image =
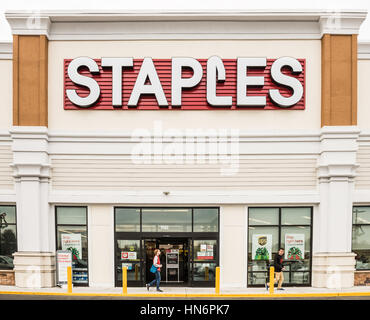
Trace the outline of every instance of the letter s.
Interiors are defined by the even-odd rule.
[[[90,90],[90,94],[85,97],[81,97],[77,95],[76,90],[72,89],[66,90],[67,97],[71,102],[80,107],[88,107],[94,104],[98,99],[100,95],[100,88],[97,82],[93,78],[81,75],[78,72],[79,67],[84,66],[88,68],[91,73],[99,73],[99,68],[96,62],[92,59],[88,57],[78,57],[71,61],[68,67],[68,75],[72,82],[78,85],[81,85],[86,87]]]
[[[291,77],[286,75],[281,72],[282,67],[286,66],[290,66],[294,73],[302,73],[302,65],[297,59],[289,57],[282,57],[276,60],[275,60],[271,67],[271,76],[274,81],[282,85],[292,88],[293,93],[290,97],[286,97],[281,95],[278,89],[270,89],[269,92],[270,98],[278,105],[285,108],[290,107],[294,105],[300,101],[303,95],[303,87],[301,83],[297,78]]]

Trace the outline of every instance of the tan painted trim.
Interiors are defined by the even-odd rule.
[[[48,126],[47,94],[48,90],[47,86],[48,62],[48,41],[45,35],[34,35],[30,36],[22,35],[15,35],[13,43],[13,120],[13,124],[19,126]]]
[[[357,125],[357,35],[333,35],[325,34],[322,39],[322,106],[321,113],[322,117],[321,122],[321,126],[350,125]]]
[[[325,34],[322,39],[321,43],[322,43],[321,59],[322,79],[322,83],[321,106],[321,125],[324,126],[330,123],[330,111],[331,99],[330,101],[331,93],[331,88],[330,81],[331,83],[330,70],[331,52],[330,48],[330,44],[331,40],[330,39],[331,35]]]
[[[40,125],[48,126],[48,40],[45,35],[41,35],[40,38],[40,119]]]
[[[18,107],[19,103],[18,98],[18,63],[19,65],[18,52],[19,52],[18,45],[19,36],[14,34],[13,39],[13,125],[17,125],[19,124],[18,117],[19,119]]]
[[[357,40],[358,36],[356,35],[352,35],[352,125],[357,125],[357,110],[358,94],[357,89],[358,91],[358,69],[357,71],[358,65],[358,42]]]

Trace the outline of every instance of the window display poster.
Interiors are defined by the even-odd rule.
[[[213,245],[207,245],[207,251],[209,252],[213,252]]]
[[[63,284],[67,283],[68,280],[67,275],[67,267],[72,267],[72,256],[70,251],[64,251],[58,250],[56,254],[57,266],[57,283],[59,284]]]
[[[72,259],[74,260],[78,259],[82,259],[82,247],[81,234],[62,234],[61,237],[61,242],[62,250],[68,250],[72,252]]]
[[[213,252],[209,252],[205,251],[204,252],[200,251],[198,252],[197,253],[197,259],[206,260],[212,260],[214,259]]]
[[[272,235],[270,234],[254,234],[252,237],[252,260],[271,260],[272,258]]]
[[[137,258],[137,253],[135,252],[126,252],[122,251],[121,254],[121,259],[124,260],[136,260]]]
[[[214,254],[213,249],[214,251],[213,245],[205,244],[200,244],[200,251],[197,252],[197,259],[208,260],[213,260],[214,258]]]
[[[290,260],[302,260],[304,259],[304,255],[305,235],[303,234],[286,234],[285,237],[285,259]]]

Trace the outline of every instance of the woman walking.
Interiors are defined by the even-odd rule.
[[[162,264],[160,264],[160,259],[159,257],[161,253],[159,249],[155,249],[154,252],[153,266],[156,268],[155,275],[155,279],[151,282],[147,284],[146,285],[148,292],[151,285],[152,286],[156,285],[156,291],[161,292],[163,292],[159,287],[161,279],[160,270],[160,269],[162,266]]]

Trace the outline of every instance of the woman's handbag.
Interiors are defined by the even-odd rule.
[[[157,267],[153,266],[155,265],[153,264],[150,269],[151,274],[152,273],[156,273],[157,271]]]

